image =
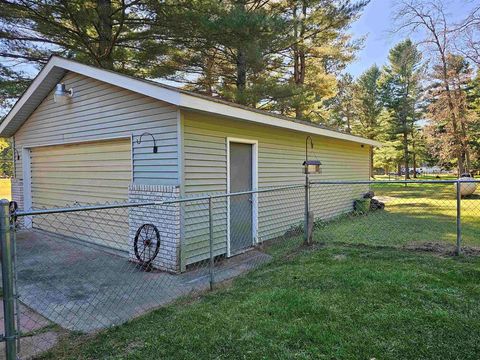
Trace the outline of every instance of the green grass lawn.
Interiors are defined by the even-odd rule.
[[[418,180],[453,180],[458,178],[454,175],[450,174],[421,174],[423,175],[418,175],[415,179],[412,174],[411,176],[411,180],[413,181]],[[374,181],[375,180],[404,180],[404,175],[400,176],[396,175],[375,175]]]
[[[378,359],[478,359],[480,352],[478,337],[480,330],[480,259],[443,257],[399,249],[341,246],[330,246],[314,251],[304,250],[288,260],[273,263],[236,280],[229,286],[196,299],[189,299],[156,311],[118,327],[107,330],[95,336],[68,339],[43,358],[86,359]]]
[[[11,200],[11,183],[10,179],[0,179],[0,199],[4,199]]]
[[[314,234],[317,241],[331,243],[335,242],[363,244],[386,246],[399,246],[428,243],[436,243],[454,245],[456,241],[456,196],[454,184],[407,184],[391,184],[378,182],[370,187],[386,205],[385,210],[372,212],[366,215],[356,216],[349,214],[327,223]],[[462,237],[464,246],[480,247],[480,195],[474,195],[461,200]]]
[[[386,209],[363,216],[347,215],[318,227],[315,231],[316,246],[312,249],[298,246],[302,241],[301,235],[281,240],[264,249],[274,256],[274,261],[210,293],[194,298],[188,298],[122,325],[92,336],[72,335],[65,339],[52,351],[44,355],[45,359],[322,359],[480,359],[480,257],[468,256],[453,257],[440,253],[430,253],[405,249],[405,245],[429,242],[454,245],[456,236],[455,209],[455,193],[452,185],[415,185],[375,184],[372,188],[386,204]],[[462,199],[464,243],[474,246],[480,245],[480,198]]]

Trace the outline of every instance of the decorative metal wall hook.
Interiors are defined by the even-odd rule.
[[[310,140],[310,147],[312,150],[314,146],[313,139],[310,137],[312,136],[307,136],[305,142],[305,161],[308,161],[308,143]]]
[[[153,149],[153,153],[157,153],[158,152],[158,148],[156,144],[156,141],[154,137],[151,133],[147,132],[145,132],[139,136],[136,141],[137,144],[140,144],[142,142],[142,138],[144,135],[148,135],[151,136],[154,144]]]
[[[13,148],[14,157],[16,160],[20,160],[20,154],[16,148]]]
[[[304,168],[304,172],[306,176],[308,183],[308,174],[320,174],[321,172],[321,168],[319,167],[323,164],[318,160],[309,160],[308,155],[309,143],[310,141],[310,149],[313,149],[314,145],[313,140],[311,136],[307,136],[305,142],[305,160],[303,164]]]

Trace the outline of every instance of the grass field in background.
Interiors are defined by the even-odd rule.
[[[370,186],[377,197],[385,203],[385,209],[358,216],[345,216],[333,221],[329,222],[315,233],[315,239],[320,242],[332,243],[336,242],[388,246],[398,246],[428,243],[455,244],[457,235],[456,218],[456,193],[454,184],[391,184],[383,182]],[[480,247],[480,197],[477,189],[477,194],[461,199],[462,239],[465,246]],[[341,192],[341,185],[335,191]]]
[[[0,199],[4,199],[11,200],[11,180],[9,179],[0,179]]]
[[[419,180],[454,180],[458,178],[454,175],[450,174],[423,174],[421,175],[417,175],[417,178],[414,178],[412,174],[410,180],[414,181]],[[375,180],[404,180],[404,176],[392,175],[391,176],[387,175],[375,175],[374,181]]]

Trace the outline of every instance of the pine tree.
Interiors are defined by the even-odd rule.
[[[283,3],[284,12],[291,23],[291,44],[282,52],[289,69],[290,75],[286,84],[291,94],[288,98],[282,99],[279,103],[279,109],[281,113],[301,119],[319,122],[326,122],[328,116],[323,105],[325,101],[334,97],[336,92],[336,78],[347,63],[353,60],[355,52],[359,47],[359,42],[352,42],[347,32],[349,27],[369,1],[287,0]]]
[[[469,146],[470,146],[472,155],[471,162],[472,169],[476,169],[478,173],[480,170],[480,74],[478,71],[476,76],[468,85],[466,90],[467,92],[467,105],[470,112],[471,120],[469,128],[470,135],[469,138]]]
[[[351,134],[352,129],[352,125],[355,116],[354,91],[354,78],[349,74],[344,74],[337,80],[337,91],[334,97],[326,102],[327,108],[330,112],[329,120],[327,124],[333,127]]]
[[[381,86],[380,81],[382,74],[379,66],[373,65],[362,74],[355,83],[354,100],[356,115],[354,123],[352,125],[352,133],[362,136],[369,139],[377,139],[379,135],[382,131],[379,120],[383,109]],[[373,148],[370,151],[370,160],[371,168],[370,173],[373,177],[373,169],[374,157]]]
[[[421,54],[411,40],[407,39],[394,46],[390,51],[388,58],[389,62],[385,69],[385,75],[383,81],[384,94],[383,95],[385,106],[391,111],[393,123],[392,129],[394,138],[397,135],[401,137],[405,174],[405,179],[409,179],[410,165],[412,159],[410,146],[412,143],[414,133],[416,133],[415,123],[419,120],[419,97],[421,93],[421,82],[424,70],[422,63],[422,58]]]
[[[446,79],[442,66],[438,65],[433,68],[432,77],[434,81],[431,85],[429,91],[429,103],[427,115],[430,121],[428,139],[432,149],[444,163],[451,163],[456,165],[460,176],[462,171],[471,171],[471,146],[472,130],[477,124],[475,111],[469,106],[468,89],[472,81],[473,72],[468,62],[460,55],[446,54]],[[445,78],[448,84],[449,92],[445,91]],[[452,120],[452,108],[455,115],[455,121]]]

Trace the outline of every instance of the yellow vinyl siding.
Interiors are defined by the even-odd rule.
[[[240,138],[258,141],[258,187],[265,188],[299,184],[303,184],[305,180],[302,164],[305,159],[305,139],[307,134],[245,122],[237,121],[218,116],[210,116],[194,112],[182,110],[183,132],[184,192],[186,196],[195,196],[207,193],[227,192],[227,160],[226,137]],[[322,160],[323,174],[311,176],[311,180],[369,180],[369,147],[357,143],[320,136],[312,136],[315,146],[313,150],[309,150],[310,158]],[[304,197],[303,189],[263,194],[258,195],[258,235],[260,242],[282,234],[291,226],[302,223],[304,211]],[[184,209],[184,237],[183,260],[188,264],[205,259],[208,255],[208,235],[207,208],[202,204],[185,204]],[[352,209],[353,198],[359,196],[366,187],[343,187],[340,196],[340,187],[325,187],[312,193],[312,207],[318,217],[327,218]],[[225,201],[215,200],[215,255],[226,253],[226,244],[227,218]]]
[[[44,145],[91,141],[123,137],[138,136],[144,132],[149,132],[156,138],[159,153],[154,154],[152,150],[153,142],[147,135],[140,144],[133,142],[133,163],[134,183],[139,184],[164,185],[179,185],[178,154],[178,112],[176,107],[146,96],[108,84],[96,79],[70,72],[62,79],[67,88],[74,88],[74,97],[64,106],[53,101],[53,91],[49,94],[16,133],[14,137],[16,148]],[[22,180],[22,158],[16,162],[16,177]]]
[[[77,204],[86,204],[124,202],[128,200],[128,187],[131,181],[131,139],[119,139],[115,140],[32,148],[31,153],[31,168],[32,204],[34,209],[71,206]],[[35,217],[33,221],[33,227],[45,230],[118,249],[126,250],[128,235],[128,212],[120,209],[92,212],[61,214],[55,216]]]

